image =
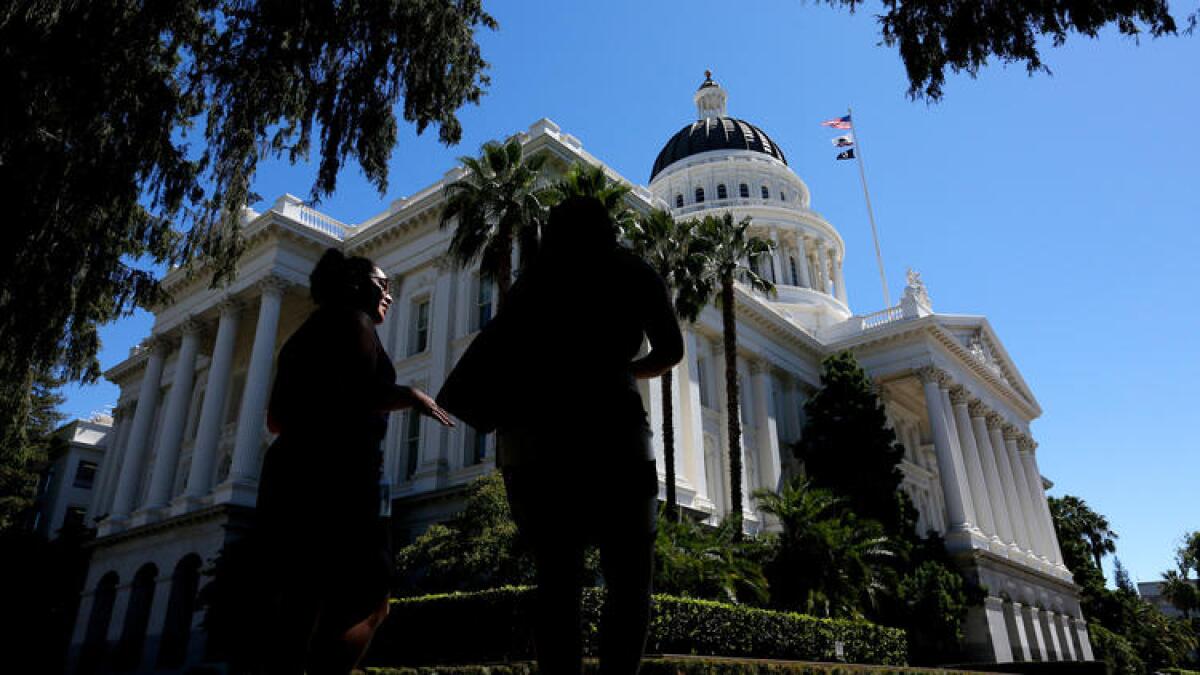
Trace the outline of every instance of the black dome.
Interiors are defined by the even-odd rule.
[[[681,129],[665,145],[656,158],[650,177],[651,182],[657,174],[670,165],[684,158],[707,151],[727,149],[756,151],[769,155],[787,164],[783,151],[758,127],[742,120],[728,117],[713,117],[699,120]]]

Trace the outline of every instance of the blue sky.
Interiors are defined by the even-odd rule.
[[[1200,36],[1134,41],[1107,30],[1096,41],[1073,36],[1062,49],[1044,48],[1053,76],[1027,76],[1023,67],[992,64],[976,78],[950,75],[941,104],[909,101],[902,63],[894,50],[880,45],[872,4],[855,14],[803,2],[486,2],[502,27],[480,39],[493,84],[480,106],[463,109],[464,139],[452,149],[405,129],[391,164],[391,185],[381,197],[350,166],[322,209],[345,222],[358,222],[438,179],[461,156],[547,116],[583,142],[585,148],[635,183],[644,184],[661,144],[695,115],[691,97],[708,67],[729,93],[729,113],[761,126],[784,150],[791,166],[811,189],[814,207],[839,229],[847,244],[845,275],[852,309],[863,314],[883,307],[857,169],[852,162],[834,162],[830,131],[818,124],[853,107],[893,297],[898,296],[907,266],[922,272],[938,312],[986,314],[1046,412],[1033,426],[1043,473],[1057,484],[1050,494],[1076,494],[1106,516],[1119,536],[1118,555],[1136,580],[1151,580],[1172,565],[1171,555],[1184,531],[1200,529],[1200,417],[1195,410],[1200,324],[1196,253],[1200,246],[1200,162]],[[316,168],[273,161],[261,167],[255,188],[269,202],[286,191],[306,197]],[[103,329],[102,366],[111,367],[149,330],[149,316],[141,313]],[[116,401],[115,386],[69,387],[65,412],[80,417]]]

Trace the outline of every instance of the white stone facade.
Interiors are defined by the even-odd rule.
[[[810,208],[809,190],[782,160],[759,152],[731,149],[692,154],[657,173],[648,187],[634,186],[630,205],[639,210],[668,206],[679,219],[727,212],[752,218],[757,233],[779,244],[763,274],[777,282],[777,298],[737,289],[745,494],[758,487],[776,487],[793,465],[788,447],[800,437],[805,399],[818,387],[822,357],[851,349],[877,384],[892,424],[905,447],[904,488],[920,512],[919,528],[941,533],[958,561],[988,589],[986,604],[973,610],[967,626],[972,653],[980,661],[1092,659],[1075,587],[1063,562],[1050,520],[1029,425],[1042,411],[987,321],[981,316],[936,314],[918,275],[912,274],[900,305],[872,313],[852,314],[842,275],[845,245],[834,227]],[[179,627],[200,621],[184,600],[197,560],[210,560],[253,503],[263,453],[270,440],[264,419],[275,354],[311,309],[306,279],[322,250],[331,246],[371,258],[395,280],[396,300],[380,334],[402,381],[434,392],[494,306],[494,289],[480,283],[476,270],[454,270],[445,256],[452,229],[438,227],[445,186],[462,175],[454,168],[443,179],[357,226],[343,224],[286,194],[264,213],[246,212],[248,245],[232,285],[217,289],[174,270],[163,282],[175,301],[157,309],[151,337],[105,375],[121,387],[112,451],[107,454],[90,516],[98,521],[98,537],[75,632],[73,659],[124,643],[126,652],[138,648],[140,672],[174,672],[199,658],[203,636],[197,630],[179,657]],[[674,372],[677,492],[681,505],[716,520],[728,510],[720,316],[709,306],[694,326],[685,327],[686,357]],[[393,512],[399,530],[412,534],[455,511],[460,486],[494,468],[491,444],[464,426],[446,430],[432,420],[395,413],[384,442],[385,466],[396,500]],[[581,161],[605,166],[575,139],[544,118],[519,135],[527,154],[545,153],[554,172]],[[654,429],[660,428],[662,404],[658,383],[641,382]],[[724,93],[717,88],[696,97],[702,116],[724,114]],[[761,528],[763,520],[746,501],[748,527]],[[655,446],[662,475],[662,446]]]

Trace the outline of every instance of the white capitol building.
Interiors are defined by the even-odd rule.
[[[695,94],[699,118],[676,133],[658,153],[647,188],[633,184],[632,208],[667,207],[678,220],[728,212],[752,218],[754,231],[778,245],[761,272],[776,282],[778,295],[770,298],[739,288],[737,311],[746,494],[757,487],[774,487],[794,466],[787,447],[800,437],[804,401],[818,386],[821,359],[850,349],[878,385],[888,417],[905,449],[903,487],[919,511],[919,531],[934,530],[988,593],[984,605],[971,610],[966,631],[972,656],[978,661],[1091,660],[1093,656],[1072,576],[1064,565],[1049,514],[1030,425],[1042,410],[984,316],[935,313],[921,280],[911,272],[900,305],[860,315],[851,311],[842,275],[845,246],[836,228],[813,210],[807,185],[788,167],[783,151],[757,126],[726,115],[726,93],[708,79]],[[442,179],[360,224],[344,224],[287,194],[262,213],[247,211],[246,251],[232,285],[216,289],[175,269],[163,280],[174,301],[156,309],[152,334],[105,375],[122,389],[108,446],[87,517],[98,529],[71,647],[71,663],[82,672],[119,665],[133,672],[176,672],[201,658],[203,637],[194,601],[201,568],[238,529],[255,500],[258,472],[271,437],[264,423],[275,354],[311,310],[306,278],[328,246],[371,258],[398,283],[399,295],[380,334],[402,381],[434,392],[494,307],[494,290],[472,269],[456,270],[445,255],[452,229],[438,227],[445,186],[464,175],[454,167]],[[677,493],[683,507],[718,520],[728,509],[720,318],[712,306],[685,332],[687,355],[674,377]],[[494,468],[491,440],[462,425],[450,430],[417,415],[395,413],[385,440],[385,466],[396,500],[393,512],[402,538],[455,511],[462,485]],[[527,155],[545,154],[550,171],[560,173],[578,161],[606,166],[575,137],[543,118],[518,135]],[[653,429],[661,428],[662,403],[657,382],[641,382]],[[760,528],[763,520],[746,504],[748,527]],[[661,439],[656,447],[662,477]],[[606,167],[611,178],[630,182]]]

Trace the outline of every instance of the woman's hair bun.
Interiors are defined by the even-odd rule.
[[[319,305],[325,305],[335,301],[343,294],[348,281],[346,258],[342,252],[335,248],[328,248],[319,260],[310,275],[310,294],[315,303]]]

